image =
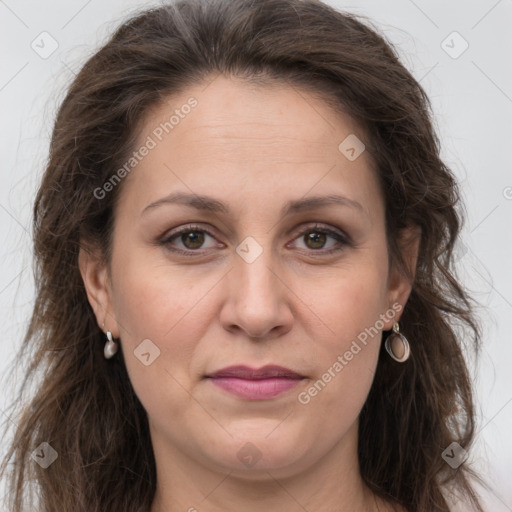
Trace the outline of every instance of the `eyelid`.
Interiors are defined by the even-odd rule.
[[[350,237],[342,230],[338,228],[334,227],[330,225],[317,222],[307,223],[305,225],[301,225],[298,229],[292,232],[296,234],[294,239],[301,235],[305,234],[305,233],[317,230],[320,232],[328,234],[336,235],[344,239],[347,243],[350,241]]]

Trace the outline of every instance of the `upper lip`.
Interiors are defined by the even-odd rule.
[[[303,378],[303,376],[287,368],[275,365],[267,365],[260,368],[256,369],[243,365],[237,365],[224,368],[206,376],[213,378],[228,377],[232,377],[244,379],[259,379],[280,377],[293,378]]]

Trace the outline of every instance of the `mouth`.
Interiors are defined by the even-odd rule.
[[[222,369],[206,376],[215,386],[229,393],[248,400],[263,400],[270,399],[282,394],[296,386],[305,377],[289,369],[283,367],[272,365],[268,365],[256,370],[246,366],[233,366]]]

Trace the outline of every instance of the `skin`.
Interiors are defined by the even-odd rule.
[[[351,162],[337,148],[350,133],[364,141],[364,135],[349,116],[341,116],[320,99],[289,85],[256,85],[220,75],[211,82],[196,85],[148,113],[140,133],[140,146],[160,123],[193,96],[199,104],[125,177],[116,209],[111,266],[106,265],[98,252],[81,250],[80,267],[88,295],[99,325],[118,339],[134,390],[147,411],[157,468],[157,491],[151,512],[198,511],[391,511],[391,505],[375,497],[361,480],[357,457],[357,419],[373,381],[381,339],[381,329],[310,402],[302,405],[297,396],[312,386],[350,347],[352,342],[395,304],[404,307],[412,287],[405,277],[388,265],[383,198],[367,151]],[[293,389],[270,400],[247,401],[215,387],[204,375],[236,363],[258,368],[270,363],[287,367],[306,377]],[[232,213],[214,213],[179,204],[164,203],[144,209],[173,192],[208,195],[228,205]],[[337,193],[359,203],[360,207],[332,204],[283,216],[279,213],[286,201]],[[167,233],[192,222],[213,234],[188,230],[204,238],[203,244],[178,236],[164,244],[158,243]],[[234,250],[248,236],[255,238],[263,252],[250,264]],[[147,367],[133,353],[145,338],[159,348],[161,354]],[[350,243],[340,243],[329,234],[316,243],[307,240],[315,224],[349,235]],[[257,462],[250,467],[236,456],[247,442]],[[418,243],[403,246],[406,259],[414,266]],[[172,252],[169,248],[186,249],[197,252],[189,256]],[[390,317],[381,328],[391,329],[393,321]],[[333,247],[341,250],[325,255]]]

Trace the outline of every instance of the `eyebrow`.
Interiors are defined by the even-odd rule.
[[[195,209],[217,213],[231,214],[230,208],[224,203],[216,199],[209,196],[177,192],[169,195],[147,205],[142,212],[141,215],[152,209],[165,204],[180,204],[191,207]],[[336,205],[348,207],[359,210],[361,212],[365,211],[360,203],[356,201],[340,195],[333,194],[322,196],[313,196],[296,200],[290,200],[283,206],[280,213],[283,217],[291,214],[323,207],[331,205]]]

